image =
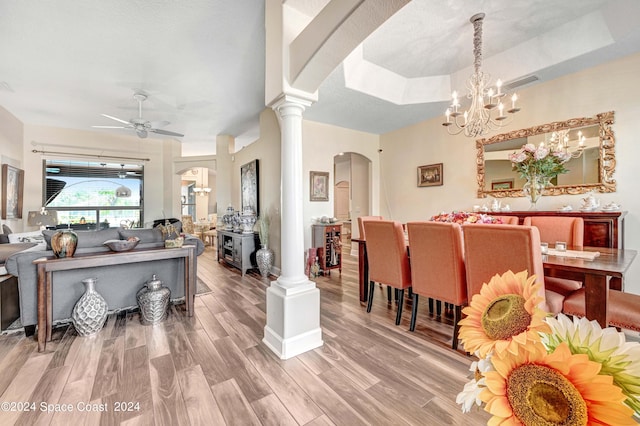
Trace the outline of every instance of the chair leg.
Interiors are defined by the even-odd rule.
[[[368,299],[367,310],[368,314],[371,310],[373,301],[373,296],[375,285],[374,281],[370,281],[370,285]]]
[[[394,289],[394,294],[395,302],[397,303],[399,299],[399,291],[398,289]]]
[[[431,315],[433,314],[434,300],[433,298],[429,298],[428,300],[429,314]]]
[[[413,292],[412,297],[412,312],[410,326],[410,330],[412,333],[415,329],[417,316],[419,295]]]
[[[391,286],[387,286],[387,293],[388,303],[391,303],[391,298],[392,300],[391,293]]]
[[[401,290],[398,290],[399,297],[399,301],[397,309],[396,324],[397,325],[399,325],[401,321],[403,306],[404,303],[402,303],[404,298],[404,289],[399,289]]]
[[[462,307],[458,305],[454,307],[454,328],[453,332],[452,349],[457,350],[458,344],[458,342],[459,322],[461,319],[461,315]]]
[[[436,303],[436,315],[437,317],[441,317],[442,309],[442,302],[439,300],[437,300]]]

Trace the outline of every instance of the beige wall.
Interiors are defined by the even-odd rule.
[[[311,231],[312,219],[324,216],[332,217],[334,210],[333,185],[329,185],[329,202],[311,202],[309,190],[310,182],[310,171],[330,172],[329,180],[332,184],[334,180],[334,156],[341,152],[357,153],[371,160],[372,178],[372,202],[374,214],[376,214],[380,195],[378,173],[379,168],[378,151],[379,135],[367,133],[310,121],[303,121],[302,131],[303,135],[303,204],[304,208],[303,215],[306,221],[305,238],[305,247],[311,247]],[[355,181],[353,157],[358,157],[352,155],[352,186],[361,185]],[[351,217],[355,218],[359,215],[354,211]]]
[[[640,88],[638,77],[640,73],[640,53],[519,91],[522,110],[507,129],[512,130],[549,122],[593,115],[611,110],[615,111],[615,124],[617,167],[614,177],[617,181],[617,193],[595,195],[604,203],[614,201],[621,204],[628,213],[626,217],[625,248],[640,249],[640,200],[637,196],[638,167],[636,159],[640,157],[637,118],[640,114]],[[491,203],[491,199],[477,199],[475,140],[461,136],[449,136],[441,125],[441,118],[436,118],[381,136],[381,148],[385,149],[381,156],[380,175],[382,184],[380,209],[383,215],[403,222],[424,219],[441,211],[470,209],[473,204]],[[444,185],[437,187],[416,187],[416,167],[421,165],[444,162]],[[538,210],[555,209],[567,203],[577,208],[583,195],[545,196],[538,203]],[[640,257],[632,264],[626,289],[640,294]],[[527,210],[530,204],[523,198],[504,199],[516,210]]]
[[[21,122],[4,108],[0,107],[0,164],[7,164],[24,170],[22,144],[24,128]],[[7,219],[1,221],[11,228],[13,232],[19,232],[23,230],[22,219]],[[0,186],[4,184],[0,174]],[[0,205],[0,210],[4,207]]]

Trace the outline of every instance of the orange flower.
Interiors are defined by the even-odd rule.
[[[598,424],[632,425],[636,424],[632,417],[633,411],[623,403],[625,397],[620,388],[614,385],[612,377],[598,374],[601,367],[599,363],[590,361],[586,354],[572,354],[567,344],[562,342],[552,354],[548,354],[542,343],[531,343],[528,351],[519,351],[518,355],[508,352],[495,354],[491,359],[496,370],[485,372],[486,387],[480,395],[480,399],[486,403],[485,410],[494,416],[488,421],[488,425],[549,425],[558,424],[575,425]]]
[[[498,353],[505,351],[518,354],[520,346],[526,346],[529,341],[540,341],[539,331],[545,333],[550,331],[549,327],[543,320],[547,313],[541,310],[538,306],[543,299],[539,294],[540,285],[535,283],[535,276],[527,277],[527,270],[515,274],[509,270],[501,276],[497,274],[492,278],[488,284],[483,284],[480,294],[474,295],[469,305],[462,312],[468,316],[459,322],[460,326],[459,336],[464,345],[465,350],[471,353],[476,351],[480,358],[484,358],[493,348]]]

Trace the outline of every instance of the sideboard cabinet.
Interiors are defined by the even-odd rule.
[[[615,248],[624,249],[624,218],[627,213],[623,211],[605,212],[600,211],[590,212],[574,211],[568,212],[546,211],[514,211],[510,212],[505,212],[495,213],[495,215],[512,216],[518,216],[520,225],[526,216],[566,216],[579,217],[583,218],[584,224],[584,246]]]
[[[217,230],[218,250],[218,261],[222,260],[227,263],[241,270],[243,276],[248,269],[257,268],[256,258],[255,256],[256,252],[259,247],[259,235],[256,233],[240,233],[227,230]]]

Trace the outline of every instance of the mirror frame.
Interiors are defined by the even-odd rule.
[[[517,138],[521,138],[560,130],[576,128],[599,124],[599,140],[600,159],[599,172],[600,182],[591,184],[567,185],[561,185],[545,188],[543,195],[583,194],[592,191],[603,193],[616,192],[616,182],[613,178],[616,164],[615,153],[615,138],[612,126],[614,122],[614,112],[610,111],[598,114],[594,117],[577,118],[545,124],[501,134],[485,139],[476,139],[476,146],[477,156],[476,160],[477,168],[478,198],[484,198],[490,196],[497,198],[512,197],[525,197],[522,189],[485,190],[485,169],[484,150],[485,146]]]

